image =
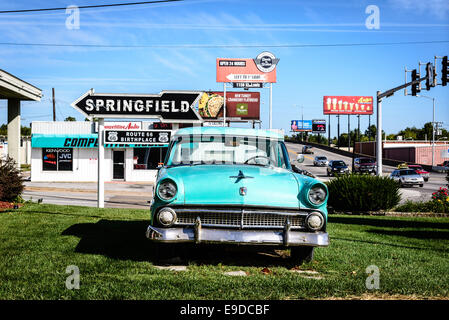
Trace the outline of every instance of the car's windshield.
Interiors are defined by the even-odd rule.
[[[402,170],[398,173],[401,175],[416,175],[416,174],[415,170]]]
[[[372,163],[375,162],[371,159],[365,158],[363,158],[358,161],[362,164]]]
[[[325,157],[317,157],[317,160],[327,160],[327,158]]]
[[[334,161],[333,164],[335,166],[346,166],[346,164],[342,161]]]
[[[205,135],[195,135],[191,136],[183,136],[173,143],[166,160],[166,166],[192,165],[211,164],[242,164],[268,166],[269,165],[290,169],[288,155],[284,143],[279,140],[262,137],[246,137],[240,136],[218,135],[213,136]]]

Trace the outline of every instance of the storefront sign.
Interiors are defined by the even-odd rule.
[[[164,120],[164,122],[201,122],[202,119],[193,107],[197,102],[203,92],[189,91],[164,91],[159,94],[119,94],[95,93],[91,90],[72,103],[72,107],[89,117],[102,118],[158,118]]]
[[[296,132],[312,131],[312,120],[292,120],[291,123],[291,131]]]
[[[229,120],[233,119],[236,120],[260,120],[260,92],[226,92],[226,118]],[[224,94],[223,92],[204,92],[199,103],[199,113],[204,120],[223,118]]]
[[[336,114],[373,115],[373,96],[323,96],[323,114]]]
[[[104,123],[104,130],[142,130],[142,122],[136,121],[108,121]],[[95,122],[95,132],[98,132],[98,122]]]
[[[276,66],[279,60],[271,52],[263,52],[254,59],[240,59],[218,58],[216,60],[216,82],[245,82],[272,83],[276,82]]]
[[[325,133],[326,131],[326,120],[322,120],[320,120],[316,119],[312,120],[312,132],[315,133]]]
[[[32,148],[94,148],[98,147],[97,134],[75,135],[57,135],[37,134],[33,134],[31,140],[31,144]]]
[[[150,131],[116,131],[106,130],[105,133],[105,144],[135,144],[168,144],[170,140],[171,132],[169,131],[158,131],[154,130]]]

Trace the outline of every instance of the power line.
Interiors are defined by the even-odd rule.
[[[449,43],[449,40],[436,40],[434,41],[418,41],[396,42],[385,42],[363,43],[347,43],[325,44],[249,44],[245,45],[235,44],[237,45],[229,44],[222,45],[204,44],[191,44],[169,45],[171,44],[163,45],[112,45],[90,44],[67,44],[45,43],[22,43],[0,42],[0,45],[21,46],[30,46],[53,47],[72,47],[95,48],[261,48],[259,47],[268,48],[294,48],[317,47],[342,47],[365,46],[401,45],[426,44]]]
[[[174,2],[185,1],[183,0],[160,0],[158,1],[147,1],[141,2],[123,3],[111,4],[97,5],[81,6],[77,6],[78,9],[89,9],[96,8],[109,7],[126,6],[137,5],[154,4],[163,3]],[[39,12],[46,11],[54,11],[67,10],[68,7],[61,7],[59,8],[48,8],[34,9],[12,10],[8,10],[0,11],[0,14],[15,13]]]

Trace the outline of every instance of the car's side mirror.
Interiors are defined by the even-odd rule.
[[[304,161],[304,155],[302,154],[298,154],[297,157],[296,161],[299,163],[305,162]]]
[[[158,163],[157,168],[158,170],[162,168],[163,167],[163,163]]]

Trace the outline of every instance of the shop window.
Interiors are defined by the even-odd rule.
[[[133,160],[134,162],[134,169],[139,170],[144,170],[157,169],[158,165],[164,162],[165,156],[167,152],[168,147],[152,147],[150,148],[134,148]]]
[[[42,151],[43,171],[73,171],[73,149],[69,148],[43,148]]]

